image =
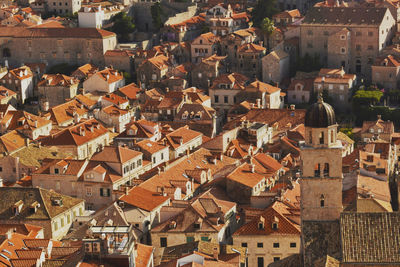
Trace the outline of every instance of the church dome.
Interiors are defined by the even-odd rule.
[[[328,105],[330,104],[324,102],[322,96],[319,96],[318,99],[317,103],[314,104],[307,110],[305,118],[305,127],[319,128],[323,128],[336,124],[335,112],[331,105]]]

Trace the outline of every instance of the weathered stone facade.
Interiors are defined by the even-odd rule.
[[[396,30],[395,21],[388,8],[342,7],[313,7],[309,11],[300,27],[300,50],[302,57],[306,54],[313,55],[319,55],[322,64],[331,68],[339,68],[342,64],[347,72],[361,74],[369,77],[371,70],[371,66],[378,54],[388,45]]]
[[[48,64],[50,66],[62,63],[67,63],[73,65],[82,65],[90,62],[98,66],[104,66],[104,53],[108,50],[114,49],[117,44],[116,34],[101,29],[87,28],[33,28],[11,27],[5,27],[0,30],[0,62],[7,60],[10,66],[19,66],[25,62],[39,62]]]

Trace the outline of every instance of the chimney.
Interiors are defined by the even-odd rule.
[[[125,194],[128,195],[129,193],[129,188],[127,185],[125,188]]]
[[[34,123],[34,127],[37,128],[38,127],[38,123],[35,119]]]
[[[256,99],[256,102],[257,108],[261,108],[261,99],[257,98],[259,99]]]
[[[21,70],[19,74],[20,77],[23,77],[23,71]]]
[[[0,187],[3,187],[3,185],[4,187],[3,180],[0,176]]]
[[[108,81],[110,77],[109,74],[107,74],[106,79]]]
[[[256,172],[255,171],[255,164],[252,163],[250,164],[251,172],[252,173]]]
[[[377,114],[377,119],[380,120],[381,120],[382,115],[381,117],[380,113],[378,116]]]
[[[30,142],[29,138],[26,138],[25,141],[25,145],[28,146],[29,146]]]

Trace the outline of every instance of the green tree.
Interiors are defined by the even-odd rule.
[[[112,24],[111,31],[112,31],[116,33],[120,42],[127,42],[130,40],[129,35],[130,34],[134,31],[135,27],[134,21],[133,17],[129,16],[128,16],[126,12],[120,12],[112,18],[113,26]]]
[[[261,28],[262,23],[265,17],[270,18],[277,13],[278,13],[278,9],[276,7],[276,0],[258,0],[256,6],[253,8],[252,13],[252,19],[255,27],[259,27]]]
[[[159,2],[157,2],[151,6],[151,13],[152,17],[153,25],[157,32],[158,31],[159,31],[163,25],[162,19],[163,13],[161,6]]]
[[[354,140],[354,137],[353,128],[349,127],[342,127],[344,128],[340,128],[340,132],[341,132],[345,134],[353,140]]]
[[[273,33],[274,29],[274,22],[270,19],[267,17],[265,17],[262,21],[261,25],[261,29],[263,33],[264,37],[264,45],[265,43],[268,50],[268,51],[270,50],[269,39],[270,35]]]
[[[359,90],[357,91],[356,91],[353,97],[353,104],[356,108],[357,107],[364,105],[373,105],[380,102],[381,99],[384,93],[378,90]]]

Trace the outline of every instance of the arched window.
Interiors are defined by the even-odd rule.
[[[315,171],[314,176],[316,177],[320,177],[320,164],[319,163],[315,165],[315,170],[314,173]]]
[[[334,143],[334,130],[331,131],[331,135],[330,138],[331,136],[331,141],[329,142]]]
[[[320,132],[319,140],[320,144],[324,144],[324,132]]]
[[[329,163],[325,163],[324,166],[324,177],[328,177],[329,175]]]
[[[321,194],[320,199],[320,207],[324,207],[325,205],[325,199],[323,194]]]

